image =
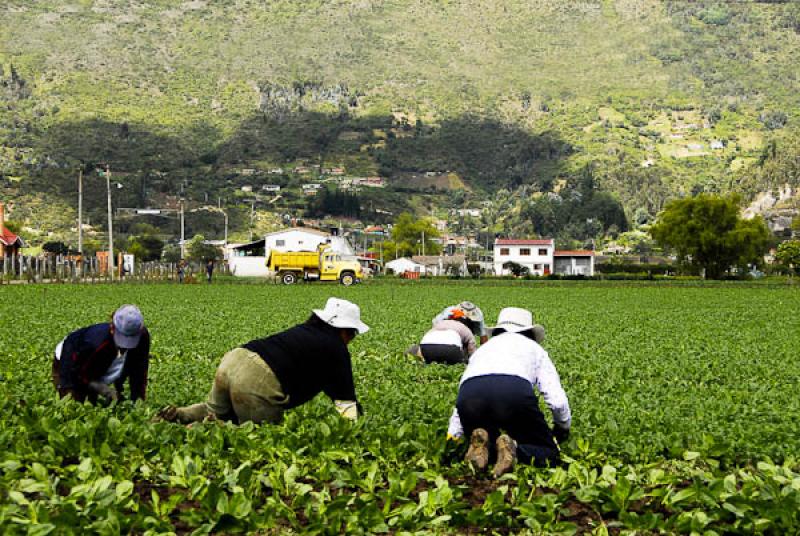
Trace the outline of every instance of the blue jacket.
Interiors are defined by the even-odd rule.
[[[60,358],[59,381],[59,389],[63,394],[69,390],[83,395],[89,390],[88,383],[95,381],[99,381],[106,373],[117,354],[117,349],[110,329],[111,323],[102,323],[89,326],[70,333],[65,339]],[[145,399],[149,363],[150,335],[145,327],[138,346],[128,350],[122,374],[114,384],[121,394],[125,379],[129,380],[132,400]]]

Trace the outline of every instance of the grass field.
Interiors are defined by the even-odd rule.
[[[800,464],[797,460],[800,364],[800,292],[797,287],[737,284],[484,283],[460,282],[411,284],[378,282],[347,289],[336,286],[215,285],[22,286],[0,288],[0,530],[3,534],[132,533],[352,533],[422,531],[453,533],[613,533],[626,530],[642,533],[796,533],[800,528]],[[563,451],[569,466],[550,469],[521,468],[497,482],[473,473],[459,459],[458,448],[445,443],[445,431],[463,367],[421,366],[405,359],[403,349],[419,339],[439,309],[464,299],[478,303],[492,323],[502,306],[527,306],[548,331],[545,347],[554,360],[573,409],[573,435]],[[367,416],[354,425],[340,419],[324,396],[289,413],[283,425],[268,426],[204,424],[194,428],[148,421],[161,405],[200,401],[207,391],[222,353],[240,344],[301,322],[331,294],[357,302],[371,331],[351,344],[357,391]],[[70,330],[105,318],[125,301],[140,305],[154,340],[147,404],[100,408],[57,399],[48,379],[53,346]]]

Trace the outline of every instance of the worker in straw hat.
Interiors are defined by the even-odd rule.
[[[303,404],[323,392],[333,400],[338,411],[344,417],[355,420],[359,412],[352,374],[351,357],[347,347],[357,334],[363,334],[370,328],[360,320],[360,310],[357,305],[343,299],[329,298],[324,309],[315,309],[306,322],[265,338],[251,341],[226,353],[217,370],[211,390],[206,401],[186,407],[167,406],[158,414],[161,419],[174,422],[187,423],[203,420],[208,417],[240,423],[245,421],[279,423],[285,411]]]
[[[110,402],[121,399],[125,380],[129,381],[131,400],[145,399],[149,363],[150,335],[145,326],[141,311],[135,305],[123,305],[112,314],[110,322],[96,324],[76,330],[68,335],[56,346],[52,368],[52,380],[61,397],[70,396],[79,401],[88,400],[94,404],[100,396]]]
[[[500,311],[497,324],[492,330],[492,338],[474,353],[461,378],[457,400],[448,428],[448,439],[470,438],[465,460],[478,470],[485,470],[493,456],[496,460],[493,473],[496,478],[510,471],[517,461],[541,466],[558,462],[559,456],[558,441],[567,440],[571,424],[571,413],[567,397],[563,389],[557,372],[548,354],[536,341],[536,332],[532,314],[527,310],[510,307]],[[540,393],[553,414],[554,428],[550,428],[540,408],[534,389]]]

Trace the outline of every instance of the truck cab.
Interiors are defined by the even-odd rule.
[[[343,260],[340,254],[332,251],[328,246],[320,250],[319,278],[323,281],[340,281],[344,286],[349,286],[363,279],[363,274],[361,266],[357,261]]]

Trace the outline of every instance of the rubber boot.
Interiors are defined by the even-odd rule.
[[[517,455],[517,446],[515,441],[506,434],[503,434],[496,439],[497,459],[493,472],[494,479],[496,479],[511,471],[516,463]]]
[[[471,435],[469,447],[464,459],[477,471],[481,471],[485,470],[489,462],[489,453],[488,449],[489,437],[488,432],[482,428],[474,429]]]

